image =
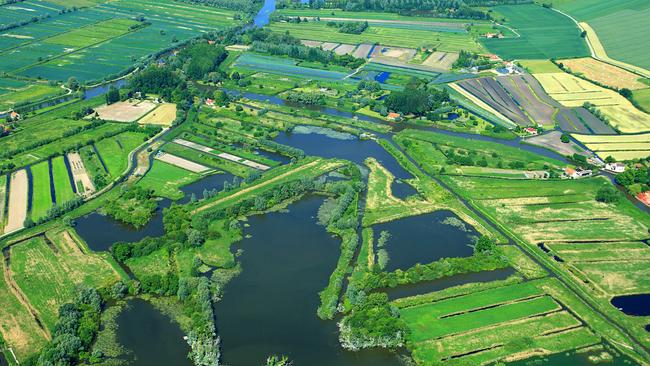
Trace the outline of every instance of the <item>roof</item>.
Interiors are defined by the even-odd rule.
[[[572,175],[576,173],[576,170],[572,168],[568,167],[564,169],[565,173],[569,175]]]
[[[392,112],[391,112],[389,113],[388,114],[388,118],[396,118],[400,117],[400,114]]]
[[[650,191],[645,191],[647,192],[642,192],[637,195],[637,198],[641,201],[646,205],[650,206]]]

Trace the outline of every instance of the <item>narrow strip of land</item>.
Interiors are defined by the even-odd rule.
[[[9,197],[8,208],[9,210],[7,224],[5,228],[5,233],[12,232],[21,229],[27,216],[28,194],[28,178],[26,170],[22,169],[14,173],[11,178]]]

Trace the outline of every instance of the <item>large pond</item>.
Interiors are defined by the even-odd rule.
[[[628,315],[637,316],[650,316],[650,294],[639,294],[635,295],[631,295],[621,296],[614,297],[611,301],[612,305],[616,307],[623,312]]]
[[[341,365],[376,366],[400,365],[395,356],[380,351],[348,352],[339,347],[336,322],[319,320],[315,314],[319,303],[318,292],[324,289],[339,257],[340,239],[331,236],[316,221],[316,215],[323,198],[309,197],[289,206],[287,213],[279,212],[250,217],[245,233],[251,236],[234,247],[245,250],[240,258],[243,271],[226,286],[223,300],[215,305],[217,325],[222,341],[223,363],[232,366],[262,365],[267,356],[274,354],[288,355],[297,365],[324,366]]]
[[[127,307],[118,315],[116,321],[118,326],[117,331],[117,339],[120,344],[129,351],[127,356],[128,364],[132,366],[145,366],[158,365],[191,366],[192,362],[187,357],[190,350],[189,346],[183,338],[184,334],[177,324],[173,323],[170,319],[155,308],[149,303],[140,299],[129,300]]]
[[[473,254],[472,243],[479,234],[472,227],[461,220],[450,211],[439,211],[429,214],[409,217],[373,226],[376,243],[382,231],[387,231],[390,235],[385,248],[390,256],[385,270],[392,271],[399,269],[405,270],[418,263],[423,264],[429,263],[445,257],[467,257]]]

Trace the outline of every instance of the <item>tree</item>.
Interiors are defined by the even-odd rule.
[[[603,186],[597,191],[595,199],[599,202],[608,203],[617,203],[620,199],[620,193],[614,187],[610,186]]]
[[[564,133],[563,132],[560,138],[561,142],[564,143],[568,143],[570,142],[570,138],[568,134]]]
[[[482,235],[476,242],[475,246],[474,247],[474,252],[477,253],[489,253],[496,249],[496,244],[494,240],[488,236]]]
[[[213,97],[215,105],[222,106],[228,103],[228,97],[226,93],[222,90],[215,90],[213,94]]]
[[[623,88],[619,90],[619,94],[623,96],[627,99],[631,99],[633,95],[632,94],[631,90],[627,88]]]
[[[67,82],[66,85],[68,88],[74,91],[75,91],[80,88],[80,84],[78,81],[75,77],[70,77]]]
[[[113,86],[112,85],[106,95],[106,105],[110,105],[119,101],[120,99],[120,94],[118,89]]]

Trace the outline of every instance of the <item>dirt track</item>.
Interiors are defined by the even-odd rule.
[[[14,173],[11,178],[8,206],[9,209],[8,214],[7,224],[5,228],[5,233],[14,231],[20,229],[24,226],[24,222],[27,216],[28,194],[28,178],[26,170],[22,169]]]

